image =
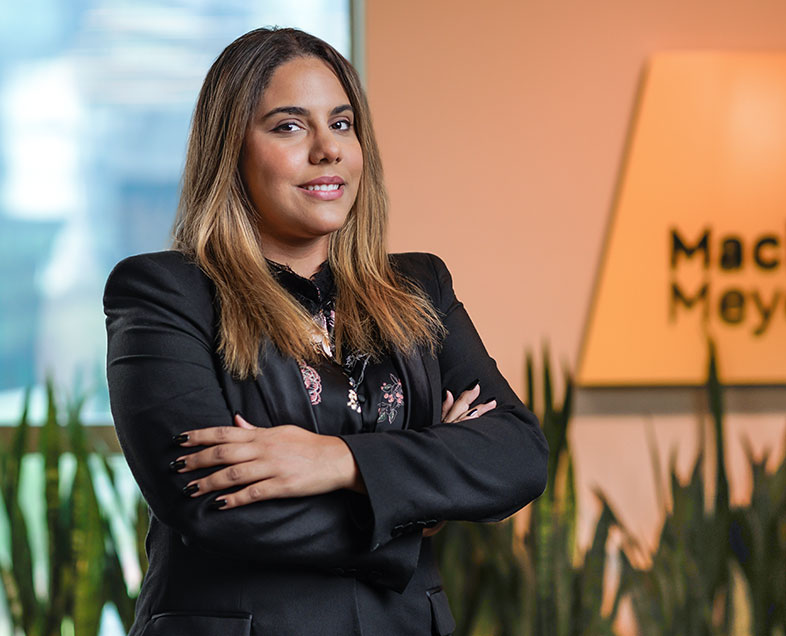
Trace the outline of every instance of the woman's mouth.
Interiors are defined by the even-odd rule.
[[[320,184],[299,185],[299,189],[308,197],[323,201],[331,201],[340,198],[343,194],[345,184],[341,183],[324,183]]]
[[[338,190],[342,185],[338,183],[330,184],[312,185],[300,186],[309,191],[331,191]]]

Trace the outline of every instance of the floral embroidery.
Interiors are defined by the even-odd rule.
[[[302,377],[312,405],[320,404],[321,400],[322,383],[319,373],[312,367],[304,363],[300,363],[299,365]]]
[[[383,393],[383,397],[378,406],[378,416],[377,423],[382,423],[386,421],[390,424],[394,421],[399,409],[403,406],[404,398],[401,380],[394,375],[390,374],[390,382],[383,383],[380,388]]]
[[[353,354],[349,354],[345,360],[344,367],[344,372],[347,377],[349,386],[347,406],[357,413],[361,413],[362,409],[357,392],[358,388],[362,383],[369,360],[369,355]],[[359,374],[356,374],[356,367],[358,363],[362,363]]]

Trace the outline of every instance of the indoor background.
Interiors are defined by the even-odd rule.
[[[129,253],[164,248],[174,208],[188,118],[201,77],[220,48],[242,32],[264,24],[294,24],[328,39],[357,64],[364,74],[391,199],[390,251],[432,251],[443,258],[452,271],[455,287],[494,358],[513,387],[523,396],[525,352],[532,351],[538,361],[547,343],[556,370],[575,372],[644,71],[654,53],[673,50],[786,51],[786,4],[772,0],[544,2],[525,0],[412,0],[349,2],[46,2],[38,0],[21,7],[0,7],[0,147],[0,311],[2,420],[13,424],[21,408],[23,389],[52,371],[64,386],[98,387],[85,415],[94,424],[106,424],[101,372],[103,354],[100,288],[111,264]],[[600,488],[628,528],[653,549],[663,520],[650,461],[651,437],[665,460],[674,452],[680,474],[686,476],[695,460],[705,408],[698,389],[579,390],[569,432],[578,486],[579,544],[589,543],[600,507],[593,491]],[[781,459],[784,430],[783,391],[776,386],[731,391],[726,420],[727,455],[732,502],[745,502],[751,488],[741,441],[745,435],[756,452],[773,448],[772,466]],[[87,348],[70,334],[75,323],[87,329]],[[194,39],[192,29],[204,32],[208,47]],[[84,175],[103,185],[88,191]],[[153,38],[153,47],[140,44],[142,36]]]

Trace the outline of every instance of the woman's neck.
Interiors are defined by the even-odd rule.
[[[268,259],[288,267],[297,274],[305,278],[309,278],[317,272],[322,264],[327,259],[328,243],[325,241],[320,244],[300,247],[282,246],[271,244],[262,245],[262,254]]]

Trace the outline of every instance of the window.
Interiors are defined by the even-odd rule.
[[[19,416],[25,387],[39,385],[49,373],[64,390],[90,392],[85,414],[87,421],[109,422],[105,375],[105,336],[101,298],[104,283],[112,265],[127,255],[166,248],[174,215],[190,117],[202,79],[217,54],[238,35],[262,25],[297,26],[329,41],[345,55],[350,56],[350,0],[29,0],[4,4],[0,12],[0,355],[0,423],[14,423]]]

